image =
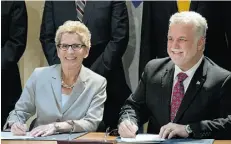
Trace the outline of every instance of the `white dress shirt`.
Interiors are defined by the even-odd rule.
[[[173,89],[178,80],[177,75],[182,72],[187,74],[188,77],[183,81],[184,90],[184,94],[186,92],[189,85],[193,76],[194,76],[194,74],[200,65],[204,56],[203,55],[200,59],[193,67],[186,71],[182,71],[177,65],[175,65],[175,69],[174,74],[173,83],[172,92],[173,90]]]

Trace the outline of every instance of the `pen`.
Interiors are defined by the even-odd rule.
[[[130,123],[133,124],[131,121],[131,120],[127,111],[126,112],[127,116]]]
[[[18,112],[17,114],[17,110],[14,110],[16,115],[19,122],[19,124],[20,122],[23,126],[24,124],[19,117]],[[24,131],[24,130],[18,127],[20,129],[23,131]],[[27,130],[24,132],[29,132]]]

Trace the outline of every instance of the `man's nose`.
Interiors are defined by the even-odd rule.
[[[171,48],[175,48],[175,49],[179,48],[179,44],[178,40],[174,40],[172,43]]]

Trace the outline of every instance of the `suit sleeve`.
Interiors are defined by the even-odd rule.
[[[209,4],[211,4],[207,1],[191,1],[190,7],[190,11],[194,11],[202,15],[203,17],[208,18],[209,16]]]
[[[212,120],[205,120],[201,121],[198,123],[194,123],[190,124],[191,127],[193,131],[193,136],[196,138],[205,138],[224,139],[231,139],[231,134],[230,136],[231,130],[231,107],[230,109],[231,103],[231,89],[230,91],[231,85],[231,75],[228,76],[223,84],[222,89],[220,93],[222,95],[220,101],[220,110],[221,118],[219,118]]]
[[[152,34],[151,36],[152,28],[152,13],[151,9],[153,2],[149,1],[144,1],[143,4],[143,14],[142,19],[141,36],[140,54],[139,67],[139,77],[141,77],[142,73],[144,70],[146,64],[151,60],[150,51],[152,47]]]
[[[223,9],[224,13],[223,11],[224,16],[223,14],[224,18],[225,30],[226,38],[228,46],[228,50],[231,54],[231,20],[230,16],[231,12],[230,6],[231,8],[231,3],[229,2],[223,2]],[[229,62],[226,62],[230,64],[231,62],[231,56],[229,60]],[[230,66],[230,71],[231,69],[231,64]]]
[[[53,18],[53,2],[51,1],[46,1],[45,4],[43,14],[42,22],[40,32],[40,40],[44,53],[49,65],[58,64],[60,63],[60,61],[57,55],[57,52],[55,44],[55,39],[54,41],[56,31]]]
[[[139,84],[135,92],[126,100],[124,105],[121,109],[119,123],[121,123],[124,119],[128,119],[128,114],[130,119],[131,120],[138,126],[140,126],[148,121],[148,117],[149,113],[148,111],[149,111],[146,105],[146,90],[147,74],[147,70],[148,64],[145,69],[139,82]]]
[[[98,57],[96,61],[92,64],[91,69],[97,73],[105,77],[106,77],[108,73],[113,67],[115,65],[120,61],[127,47],[129,35],[129,25],[128,14],[126,4],[124,1],[113,1],[112,3],[111,20],[111,24],[110,22],[111,28],[111,39],[107,45],[103,53]]]
[[[6,42],[4,46],[2,48],[2,57],[1,61],[2,59],[1,65],[2,63],[2,69],[6,69],[18,62],[24,52],[26,47],[27,37],[27,20],[28,22],[26,6],[24,1],[16,1],[14,2],[13,3],[12,10],[10,15],[11,17],[11,23],[9,23],[9,38]]]
[[[98,91],[94,97],[93,98],[88,110],[87,111],[86,115],[81,119],[79,120],[74,120],[74,130],[75,132],[88,131],[86,132],[96,131],[100,122],[101,122],[103,118],[104,104],[105,100],[106,102],[106,86],[107,82],[105,78],[104,80]]]
[[[19,120],[15,112],[16,111],[19,116],[20,120],[20,122],[26,123],[26,122],[30,117],[34,115],[36,111],[35,102],[35,94],[36,76],[36,70],[35,70],[30,77],[26,83],[25,87],[20,97],[20,98],[15,105],[15,109],[10,112],[9,116],[5,125],[3,129],[7,129],[8,123],[10,126],[14,123],[19,121]]]

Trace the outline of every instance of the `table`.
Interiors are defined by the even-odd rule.
[[[1,143],[4,144],[42,144],[40,143],[45,144],[57,144],[57,142],[55,141],[27,141],[11,140],[2,140]],[[92,133],[89,133],[78,138],[75,140],[100,140],[98,141],[102,140],[103,142],[104,138],[104,135],[106,134],[102,133],[90,132]],[[231,140],[214,140],[216,141],[212,144],[231,144]],[[112,136],[108,136],[107,139],[108,141],[112,141],[115,142],[115,138],[117,137]]]

